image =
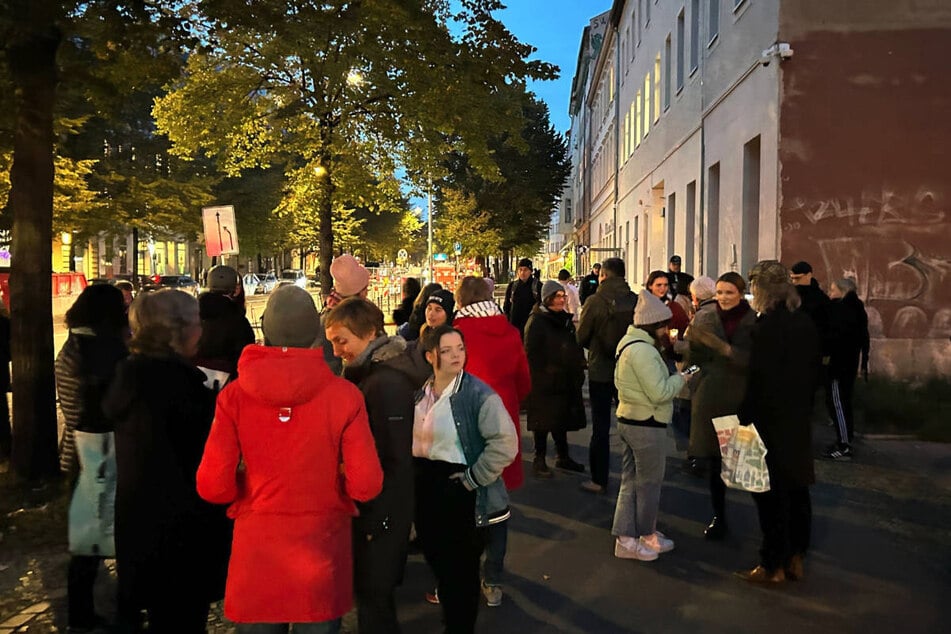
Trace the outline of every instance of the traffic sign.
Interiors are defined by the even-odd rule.
[[[456,242],[454,245],[454,251],[456,256],[461,255],[462,251],[462,246],[460,242]]]

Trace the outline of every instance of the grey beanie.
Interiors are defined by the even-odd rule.
[[[546,304],[553,295],[560,291],[564,292],[565,290],[562,284],[554,280],[548,280],[542,285],[541,295],[542,305]]]
[[[716,294],[716,281],[707,276],[699,276],[690,285],[689,292],[699,301],[704,301],[713,298]]]
[[[661,300],[645,289],[640,292],[638,298],[634,313],[633,322],[635,326],[644,326],[666,321],[672,319],[672,311]]]
[[[296,285],[284,285],[272,292],[267,302],[265,311],[262,317],[262,328],[266,345],[281,347],[310,348],[322,334],[320,318],[313,300],[309,293]]]

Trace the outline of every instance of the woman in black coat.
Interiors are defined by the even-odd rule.
[[[130,317],[133,335],[129,345],[133,354],[120,365],[103,404],[104,411],[115,423],[117,469],[116,542],[120,618],[135,628],[140,609],[148,612],[149,632],[205,632],[210,603],[222,598],[231,542],[231,524],[225,515],[225,507],[208,504],[196,492],[196,474],[214,414],[215,393],[204,386],[205,375],[188,361],[195,355],[201,331],[197,299],[180,291],[170,289],[139,295],[131,306]]]
[[[535,449],[533,467],[536,477],[550,477],[551,473],[546,461],[548,432],[552,435],[557,451],[556,467],[574,472],[584,472],[584,466],[570,458],[566,432],[583,429],[587,424],[582,394],[585,371],[584,353],[576,338],[573,316],[565,311],[566,292],[558,281],[547,281],[542,288],[541,303],[535,306],[525,326],[524,343],[531,376],[532,390],[527,398],[528,430],[534,433]]]
[[[811,419],[814,392],[820,366],[819,336],[811,318],[799,309],[799,296],[789,280],[787,269],[777,261],[762,261],[753,267],[749,277],[753,294],[752,308],[761,314],[753,330],[749,364],[749,383],[740,415],[742,424],[754,423],[767,449],[766,461],[770,480],[770,491],[753,494],[763,535],[760,564],[751,570],[739,571],[738,576],[750,582],[772,583],[801,578],[803,574],[803,559],[810,545],[811,507],[809,488],[815,481],[812,450]]]
[[[65,424],[61,448],[61,466],[75,484],[70,507],[69,543],[71,555],[68,572],[68,624],[71,629],[94,628],[102,621],[95,613],[93,591],[101,559],[114,557],[113,520],[108,510],[115,498],[115,463],[113,425],[102,412],[102,400],[114,374],[116,366],[127,354],[124,336],[128,326],[122,292],[112,285],[98,284],[86,287],[65,315],[69,336],[55,359],[56,387]]]
[[[362,298],[348,298],[333,308],[325,317],[326,338],[332,344],[335,355],[343,360],[343,376],[357,386],[364,395],[370,425],[384,473],[383,491],[370,502],[358,503],[359,515],[353,522],[354,578],[359,631],[386,634],[399,633],[394,590],[402,581],[407,556],[414,506],[414,472],[412,452],[415,394],[428,377],[406,352],[406,345],[402,337],[388,337],[384,331],[384,314],[372,303]]]

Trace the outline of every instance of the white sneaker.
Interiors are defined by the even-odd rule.
[[[628,547],[621,543],[620,539],[616,539],[614,555],[618,558],[627,559],[633,559],[643,561],[652,561],[658,559],[658,552],[645,545],[641,539],[634,543],[633,547]]]
[[[639,538],[639,543],[643,543],[645,547],[650,549],[659,554],[668,552],[674,549],[674,544],[673,540],[668,539],[659,531],[655,531],[655,533],[649,536],[643,536]]]

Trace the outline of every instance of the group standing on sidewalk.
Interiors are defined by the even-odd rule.
[[[821,310],[830,334],[823,340],[782,263],[763,260],[749,273],[753,302],[745,301],[746,281],[737,273],[695,280],[678,270],[653,272],[638,297],[627,285],[623,260],[606,258],[578,316],[566,278],[538,283],[529,275],[512,283],[505,311],[496,304],[487,280],[467,276],[453,293],[429,286],[404,303],[404,316],[420,336],[416,342],[385,334],[381,310],[361,296],[368,274],[356,260],[343,258],[332,269],[339,273],[332,307],[320,315],[310,294],[293,285],[272,292],[262,319],[264,345],[247,345],[242,327],[215,331],[215,319],[239,320],[241,298],[227,294],[237,276],[219,269],[222,286],[204,314],[195,298],[172,289],[140,294],[128,312],[120,289],[106,285],[87,288],[66,317],[71,333],[56,362],[57,384],[66,421],[62,456],[65,470],[78,472],[70,521],[69,623],[75,633],[98,626],[91,591],[101,557],[117,557],[119,624],[128,631],[178,632],[204,632],[211,603],[225,597],[225,614],[241,632],[336,632],[355,599],[360,632],[401,632],[394,592],[405,572],[412,528],[434,576],[447,633],[473,633],[481,596],[489,606],[501,605],[510,514],[508,493],[523,484],[518,418],[523,406],[534,442],[533,476],[551,479],[546,442],[553,437],[556,470],[589,475],[581,489],[602,494],[608,492],[612,408],[622,444],[621,483],[612,523],[615,556],[653,562],[675,545],[657,526],[669,427],[688,405],[689,456],[708,460],[713,517],[704,534],[713,541],[727,536],[725,497],[714,418],[731,415],[755,424],[767,449],[770,490],[753,494],[763,535],[760,565],[737,574],[749,582],[773,583],[802,577],[810,541],[812,462],[809,414],[824,352],[829,357],[830,411],[839,427],[839,454],[848,454],[852,431],[850,397],[858,366],[867,369],[867,319],[850,280],[837,280],[831,304]],[[91,513],[90,501],[100,494],[115,496],[114,548],[110,520],[98,518],[98,533],[80,538],[80,515]],[[568,435],[588,424],[581,388],[588,377],[593,432],[587,465],[572,459]],[[689,308],[670,297],[672,275]],[[341,368],[338,375],[325,360],[328,348]]]

